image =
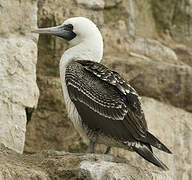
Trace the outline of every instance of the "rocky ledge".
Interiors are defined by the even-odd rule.
[[[160,180],[164,180],[168,177],[165,171],[157,170],[146,169],[145,167],[136,167],[127,160],[109,155],[97,154],[83,154],[73,153],[54,151],[45,151],[35,154],[28,154],[22,155],[15,152],[2,145],[0,147],[0,179],[3,180],[63,180],[68,179],[91,180],[119,179],[124,180],[134,179],[141,180],[153,180],[157,179]]]

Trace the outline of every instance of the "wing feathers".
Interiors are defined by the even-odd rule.
[[[112,119],[119,120],[123,120],[125,115],[127,114],[127,111],[126,107],[124,103],[120,101],[119,103],[111,102],[106,102],[104,98],[102,97],[96,96],[96,94],[91,91],[89,91],[85,88],[85,85],[75,82],[71,80],[69,81],[68,79],[67,84],[67,85],[69,93],[70,96],[73,101],[79,101],[84,104],[88,106],[93,110],[99,114],[107,118]]]
[[[147,145],[139,143],[138,145],[133,147],[133,150],[136,152],[145,159],[155,165],[163,169],[164,170],[168,170],[168,167],[155,156],[151,151]]]
[[[151,145],[157,148],[162,151],[172,154],[172,152],[162,143],[155,137],[151,134],[152,133],[147,132],[147,139],[146,137],[147,140],[146,141]]]
[[[67,68],[66,71],[66,82],[70,98],[75,102],[79,101],[81,103],[87,106],[92,110],[91,113],[92,113],[91,117],[95,116],[96,114],[100,115],[97,120],[96,120],[98,124],[101,124],[101,128],[105,129],[101,121],[103,121],[102,116],[107,120],[111,120],[111,126],[116,125],[116,128],[120,128],[125,132],[131,129],[131,133],[134,138],[139,140],[142,137],[146,136],[147,127],[143,112],[137,94],[133,88],[125,82],[125,81],[119,74],[115,72],[110,70],[104,66],[100,64],[89,61],[79,61],[71,63]],[[119,136],[119,138],[126,138],[126,133],[122,133],[123,137]],[[117,123],[116,120],[121,120],[121,122]],[[111,133],[115,136],[114,132]],[[108,126],[108,124],[105,125]]]

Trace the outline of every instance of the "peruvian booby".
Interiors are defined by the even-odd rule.
[[[151,147],[152,146],[171,154],[171,151],[147,130],[148,128],[137,92],[116,72],[109,69],[100,63],[103,55],[103,40],[100,31],[92,21],[83,17],[74,17],[66,20],[62,25],[48,28],[42,28],[32,31],[41,34],[49,34],[58,36],[69,41],[72,47],[65,51],[60,62],[60,76],[67,110],[69,116],[78,132],[90,140],[89,151],[90,153],[94,153],[94,147],[95,143],[108,145],[106,153],[110,152],[110,147],[118,147],[133,151],[134,151],[148,161],[165,170],[168,169],[166,165],[161,162],[154,154]]]

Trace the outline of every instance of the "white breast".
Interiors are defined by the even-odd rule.
[[[71,100],[69,96],[68,90],[66,84],[65,78],[65,74],[66,68],[68,64],[70,61],[68,62],[64,60],[63,61],[63,57],[60,62],[60,75],[61,81],[64,97],[64,99],[68,115],[73,124],[75,128],[80,134],[82,136],[86,138],[87,138],[87,136],[84,129],[83,128],[81,118],[74,104]]]

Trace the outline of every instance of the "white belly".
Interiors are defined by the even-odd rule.
[[[71,100],[69,96],[68,90],[66,85],[64,72],[60,74],[61,78],[62,87],[64,96],[65,103],[68,115],[68,116],[72,122],[75,128],[79,133],[81,136],[87,139],[88,138],[86,134],[84,128],[83,130],[82,122],[81,118],[74,104]]]

